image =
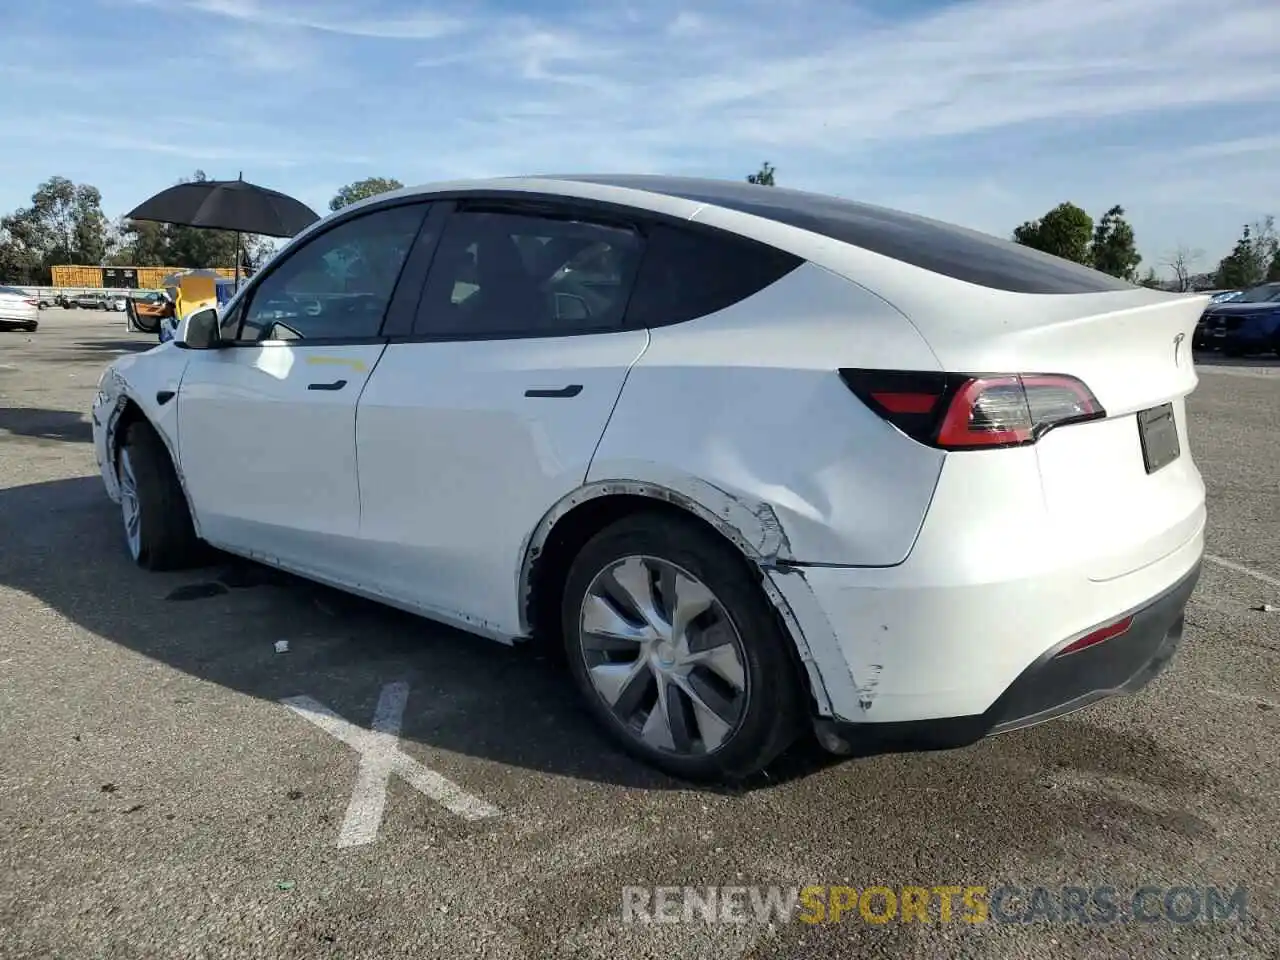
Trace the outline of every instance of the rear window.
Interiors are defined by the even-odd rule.
[[[649,191],[731,209],[809,231],[961,281],[1012,292],[1039,294],[1081,294],[1133,289],[1132,283],[997,237],[923,217],[824,195],[747,183],[655,176],[573,176],[560,178]]]

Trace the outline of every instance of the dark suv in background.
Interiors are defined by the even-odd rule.
[[[1253,287],[1229,301],[1209,305],[1203,313],[1197,331],[1206,349],[1219,350],[1229,356],[1241,356],[1252,353],[1275,352],[1280,355],[1280,280]]]

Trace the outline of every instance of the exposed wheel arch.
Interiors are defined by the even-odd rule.
[[[764,576],[760,565],[776,558],[760,554],[754,544],[759,541],[752,531],[738,531],[708,507],[689,496],[661,485],[626,481],[606,481],[585,486],[563,500],[545,516],[526,545],[520,576],[522,631],[548,650],[561,650],[559,621],[562,599],[571,564],[584,545],[599,532],[622,518],[647,513],[672,517],[707,529],[733,545],[742,564],[758,579],[771,605],[776,609],[793,641],[792,654],[807,697],[824,713],[829,710],[829,698],[813,667],[811,655],[785,602]]]
[[[106,458],[112,472],[117,471],[118,456],[120,443],[130,426],[135,423],[145,423],[160,439],[168,453],[170,460],[178,479],[197,536],[200,535],[199,524],[191,497],[188,491],[184,474],[169,437],[154,424],[141,405],[128,395],[123,393],[106,425]]]

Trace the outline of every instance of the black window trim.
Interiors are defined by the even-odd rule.
[[[424,275],[414,312],[413,325],[408,333],[390,336],[389,343],[474,342],[551,339],[630,332],[638,328],[626,324],[627,310],[647,244],[645,211],[630,207],[550,194],[533,194],[522,191],[468,191],[431,195],[435,197],[448,196],[448,215],[476,212],[496,213],[556,220],[570,220],[595,224],[613,229],[628,229],[635,232],[641,244],[640,254],[626,279],[628,287],[621,322],[578,327],[550,333],[546,330],[477,332],[429,330],[429,317],[419,323],[418,309],[426,292],[429,269]],[[437,233],[431,259],[448,224],[447,218]]]
[[[432,202],[447,208],[449,215],[458,210],[480,208],[544,216],[548,210],[561,211],[560,217],[591,221],[614,227],[629,225],[638,230],[645,244],[632,277],[621,324],[598,329],[581,329],[548,337],[544,332],[453,335],[413,331],[389,333],[388,343],[453,342],[530,339],[553,339],[585,335],[632,332],[689,322],[696,318],[677,320],[661,324],[639,324],[628,321],[630,303],[647,249],[649,227],[658,224],[705,236],[730,240],[747,246],[760,247],[795,258],[797,268],[807,262],[803,257],[750,236],[682,216],[616,202],[544,192],[493,188],[448,190],[423,195]],[[437,245],[447,220],[435,234]],[[425,273],[419,300],[425,292]]]
[[[433,240],[438,242],[439,230],[433,235],[427,232],[428,223],[439,222],[444,211],[435,209],[438,205],[433,194],[396,198],[362,207],[348,215],[338,217],[323,227],[300,237],[272,260],[268,268],[254,275],[247,283],[234,308],[241,313],[236,329],[237,337],[243,328],[244,318],[261,284],[312,242],[333,230],[362,218],[394,208],[413,206],[425,207],[425,213],[392,289],[392,294],[377,334],[363,337],[333,337],[250,341],[237,339],[221,341],[223,347],[233,348],[284,347],[316,346],[324,347],[386,344],[390,338],[387,333],[388,321],[413,290],[403,282],[409,264],[426,236],[428,246],[434,246]]]

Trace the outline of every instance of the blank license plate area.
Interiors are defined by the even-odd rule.
[[[1138,412],[1137,419],[1146,472],[1151,474],[1166,466],[1177,459],[1180,454],[1180,445],[1172,403],[1163,405]]]

